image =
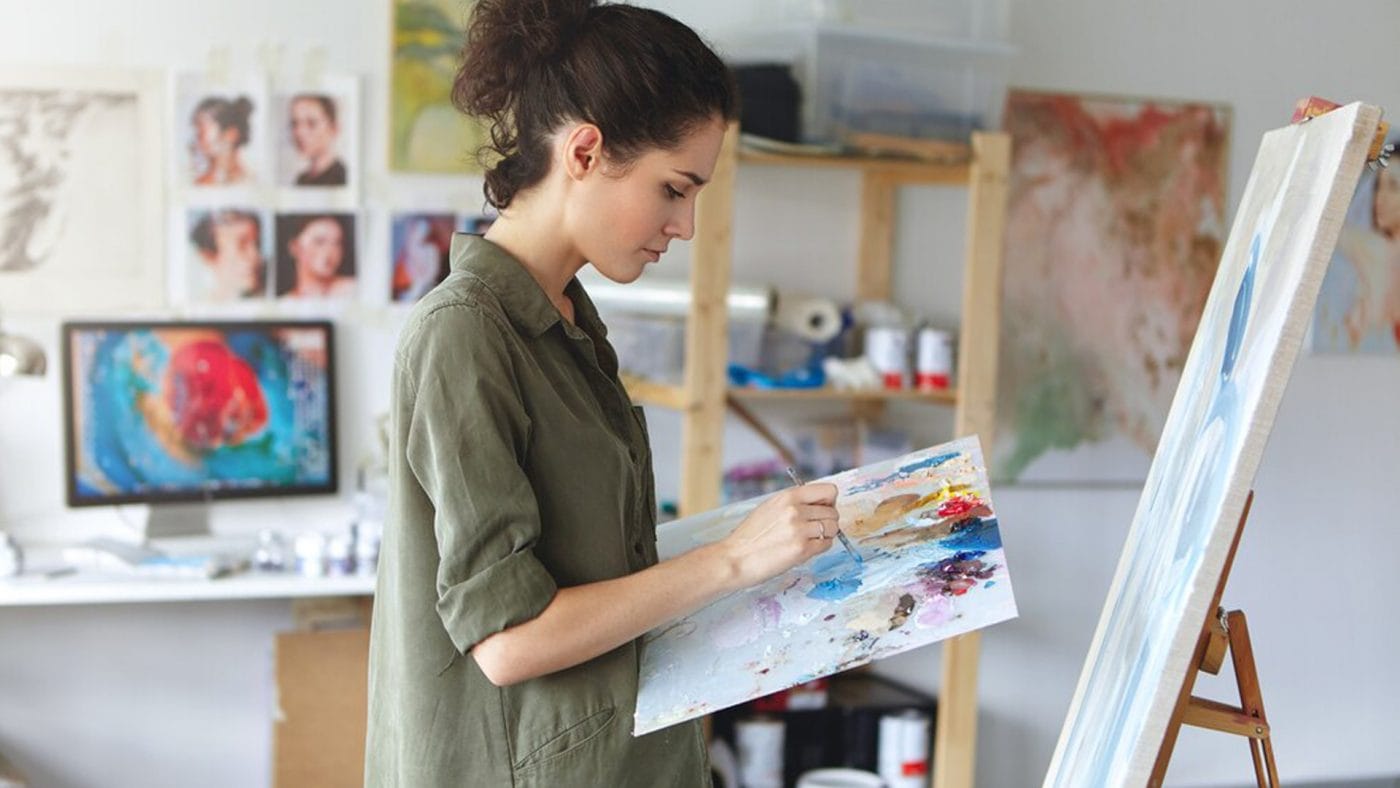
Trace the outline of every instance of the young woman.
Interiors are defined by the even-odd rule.
[[[290,132],[294,146],[303,159],[304,169],[296,175],[295,186],[344,186],[347,181],[347,169],[338,154],[339,129],[335,102],[331,97],[320,94],[300,94],[293,97],[289,106]]]
[[[254,104],[244,96],[233,100],[212,96],[204,99],[196,106],[191,119],[193,134],[194,184],[200,186],[231,185],[243,184],[252,180],[252,175],[240,155],[250,138],[250,117]]]
[[[346,217],[330,214],[292,215],[278,217],[279,265],[277,287],[279,298],[343,298],[353,296],[357,287],[354,270],[352,230]]]
[[[257,213],[236,209],[215,209],[201,214],[190,234],[190,241],[203,264],[202,275],[196,278],[204,284],[196,289],[197,298],[213,301],[227,301],[264,296],[266,265],[261,246],[261,221]]]
[[[724,64],[689,28],[656,10],[578,0],[476,0],[454,93],[458,107],[491,123],[495,165],[485,175],[486,198],[501,214],[484,236],[454,236],[449,277],[417,304],[403,330],[394,361],[391,415],[391,508],[379,567],[371,650],[366,779],[368,785],[599,786],[708,786],[705,744],[697,721],[632,738],[642,634],[730,592],[768,579],[828,549],[837,527],[834,485],[811,484],[772,496],[725,539],[658,563],[652,466],[644,419],[618,381],[616,359],[593,305],[573,275],[587,264],[618,283],[632,282],[675,241],[691,238],[696,197],[713,172],[726,125],[736,114],[734,87]]]

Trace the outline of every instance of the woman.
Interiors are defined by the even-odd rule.
[[[190,240],[203,265],[205,286],[199,289],[199,294],[207,300],[226,301],[263,296],[266,266],[261,246],[261,225],[258,215],[249,211],[234,209],[220,209],[202,213],[191,232]]]
[[[334,298],[351,296],[355,293],[356,280],[354,274],[353,247],[350,243],[352,232],[347,218],[334,215],[292,215],[279,217],[278,237],[283,253],[279,255],[278,296],[289,298]]]
[[[289,109],[292,142],[303,159],[304,168],[295,178],[296,186],[344,186],[347,181],[346,167],[338,156],[337,143],[339,132],[335,102],[331,97],[320,94],[300,94],[292,98]]]
[[[720,59],[687,27],[656,10],[578,0],[476,0],[453,93],[457,107],[492,124],[492,167],[485,174],[486,198],[501,214],[484,236],[454,236],[449,277],[417,304],[405,324],[396,353],[391,411],[391,508],[379,566],[371,647],[366,779],[367,785],[696,786],[710,783],[704,742],[698,721],[632,738],[641,635],[735,590],[767,580],[827,550],[837,525],[834,485],[811,484],[779,493],[760,505],[729,537],[658,563],[651,461],[643,415],[632,406],[617,377],[617,361],[594,307],[573,275],[586,264],[617,283],[632,282],[675,241],[691,238],[696,194],[712,175],[727,122],[737,115],[731,78]]]
[[[253,110],[253,103],[244,96],[233,100],[210,96],[197,105],[192,118],[195,185],[202,186],[246,184],[254,179],[241,157],[241,151],[250,141],[250,116]]]

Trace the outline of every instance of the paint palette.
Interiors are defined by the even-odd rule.
[[[868,662],[1014,618],[1017,613],[980,446],[976,437],[970,437],[820,480],[837,484],[840,525],[864,559],[860,565],[837,546],[811,561],[765,583],[727,596],[691,615],[647,633],[642,660],[633,735],[640,735]],[[663,559],[725,537],[762,501],[757,498],[670,523],[658,528],[658,550]]]

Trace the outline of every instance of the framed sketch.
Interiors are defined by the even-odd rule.
[[[160,307],[165,301],[163,235],[162,115],[166,82],[159,72],[113,69],[75,69],[48,67],[42,69],[0,68],[0,310],[21,314],[68,315]]]
[[[1145,486],[1045,782],[1045,786],[1143,785],[1147,782],[1191,662],[1266,443],[1380,117],[1378,108],[1354,103],[1301,124],[1272,131],[1264,136],[1190,349]]]

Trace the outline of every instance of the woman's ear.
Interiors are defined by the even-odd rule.
[[[574,180],[580,180],[589,173],[598,170],[602,163],[603,137],[600,129],[592,123],[582,123],[573,127],[567,134],[564,140],[563,152],[565,173]]]

